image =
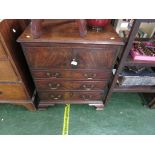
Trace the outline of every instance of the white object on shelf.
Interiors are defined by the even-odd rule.
[[[140,27],[139,28],[144,32],[148,34],[147,38],[148,37],[152,37],[153,33],[154,35],[155,29],[155,23],[141,23]]]
[[[155,84],[155,77],[151,76],[123,76],[122,78],[121,76],[121,81],[119,81],[119,84],[122,86],[154,86]]]

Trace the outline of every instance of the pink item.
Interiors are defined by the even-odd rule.
[[[141,55],[138,50],[133,50],[133,48],[130,52],[131,55],[134,60],[138,60],[151,61],[155,61],[155,56],[151,56]]]

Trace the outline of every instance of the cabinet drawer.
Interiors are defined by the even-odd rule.
[[[29,62],[29,64],[32,68],[37,69],[46,69],[50,68],[61,69],[96,69],[111,68],[115,57],[116,52],[116,49],[111,46],[106,45],[105,48],[96,49],[94,48],[64,48],[44,47],[26,47],[25,50],[26,56]]]
[[[8,81],[9,81],[13,82],[18,80],[18,79],[12,67],[12,66],[9,61],[5,60],[7,61],[0,61],[0,81],[5,81],[3,82]]]
[[[45,80],[36,80],[35,82],[36,84],[36,88],[37,86],[38,90],[81,90],[85,91],[98,90],[103,90],[107,83],[107,81],[81,81],[65,80],[47,80],[49,81]]]
[[[3,47],[1,43],[1,40],[0,43],[0,59],[6,58],[6,55]]]
[[[11,100],[23,100],[27,99],[25,92],[22,86],[23,85],[17,84],[0,84],[0,100],[6,100],[4,101]]]
[[[46,91],[44,92],[39,92],[39,96],[41,100],[56,101],[67,100],[71,101],[73,100],[88,101],[97,100],[101,100],[104,98],[104,94],[103,90],[102,92],[79,92],[75,91],[71,92],[67,92],[59,91],[55,92],[51,91],[51,92]]]
[[[35,79],[43,78],[50,79],[61,79],[65,78],[65,79],[84,80],[94,80],[105,79],[105,80],[109,78],[111,76],[111,72],[110,71],[96,70],[40,70],[42,71],[33,70],[32,73]]]

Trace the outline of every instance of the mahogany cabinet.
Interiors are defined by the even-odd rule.
[[[23,31],[28,24],[29,24],[29,20],[2,20],[0,23],[0,102],[1,104],[8,103],[14,104],[21,105],[32,111],[36,110],[35,93],[35,89],[34,84],[27,65],[22,49],[19,43],[16,42],[16,40]]]
[[[116,58],[120,51],[121,46],[125,44],[123,42],[119,37],[111,25],[106,26],[103,32],[88,31],[86,35],[82,37],[79,35],[78,26],[75,21],[54,20],[49,20],[51,21],[44,22],[42,29],[42,33],[39,38],[34,38],[31,29],[32,31],[30,24],[18,39],[21,44],[34,81],[36,86],[40,101],[39,104],[39,108],[43,108],[51,105],[58,104],[64,104],[68,103],[73,104],[87,104],[95,106],[99,110],[103,109],[105,96],[106,96],[109,84],[112,78],[112,70],[115,63]]]

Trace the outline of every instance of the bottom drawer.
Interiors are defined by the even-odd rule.
[[[27,97],[23,88],[21,84],[0,84],[0,100],[6,100],[4,101],[11,100],[23,100],[27,99]]]
[[[71,101],[75,100],[86,101],[101,100],[104,98],[104,94],[103,90],[102,92],[79,92],[75,91],[71,92],[72,91],[68,92],[70,91],[66,92],[60,91],[55,92],[57,91],[54,92],[50,91],[52,92],[45,91],[47,92],[39,92],[39,96],[41,100],[50,101],[58,101],[67,100]]]

